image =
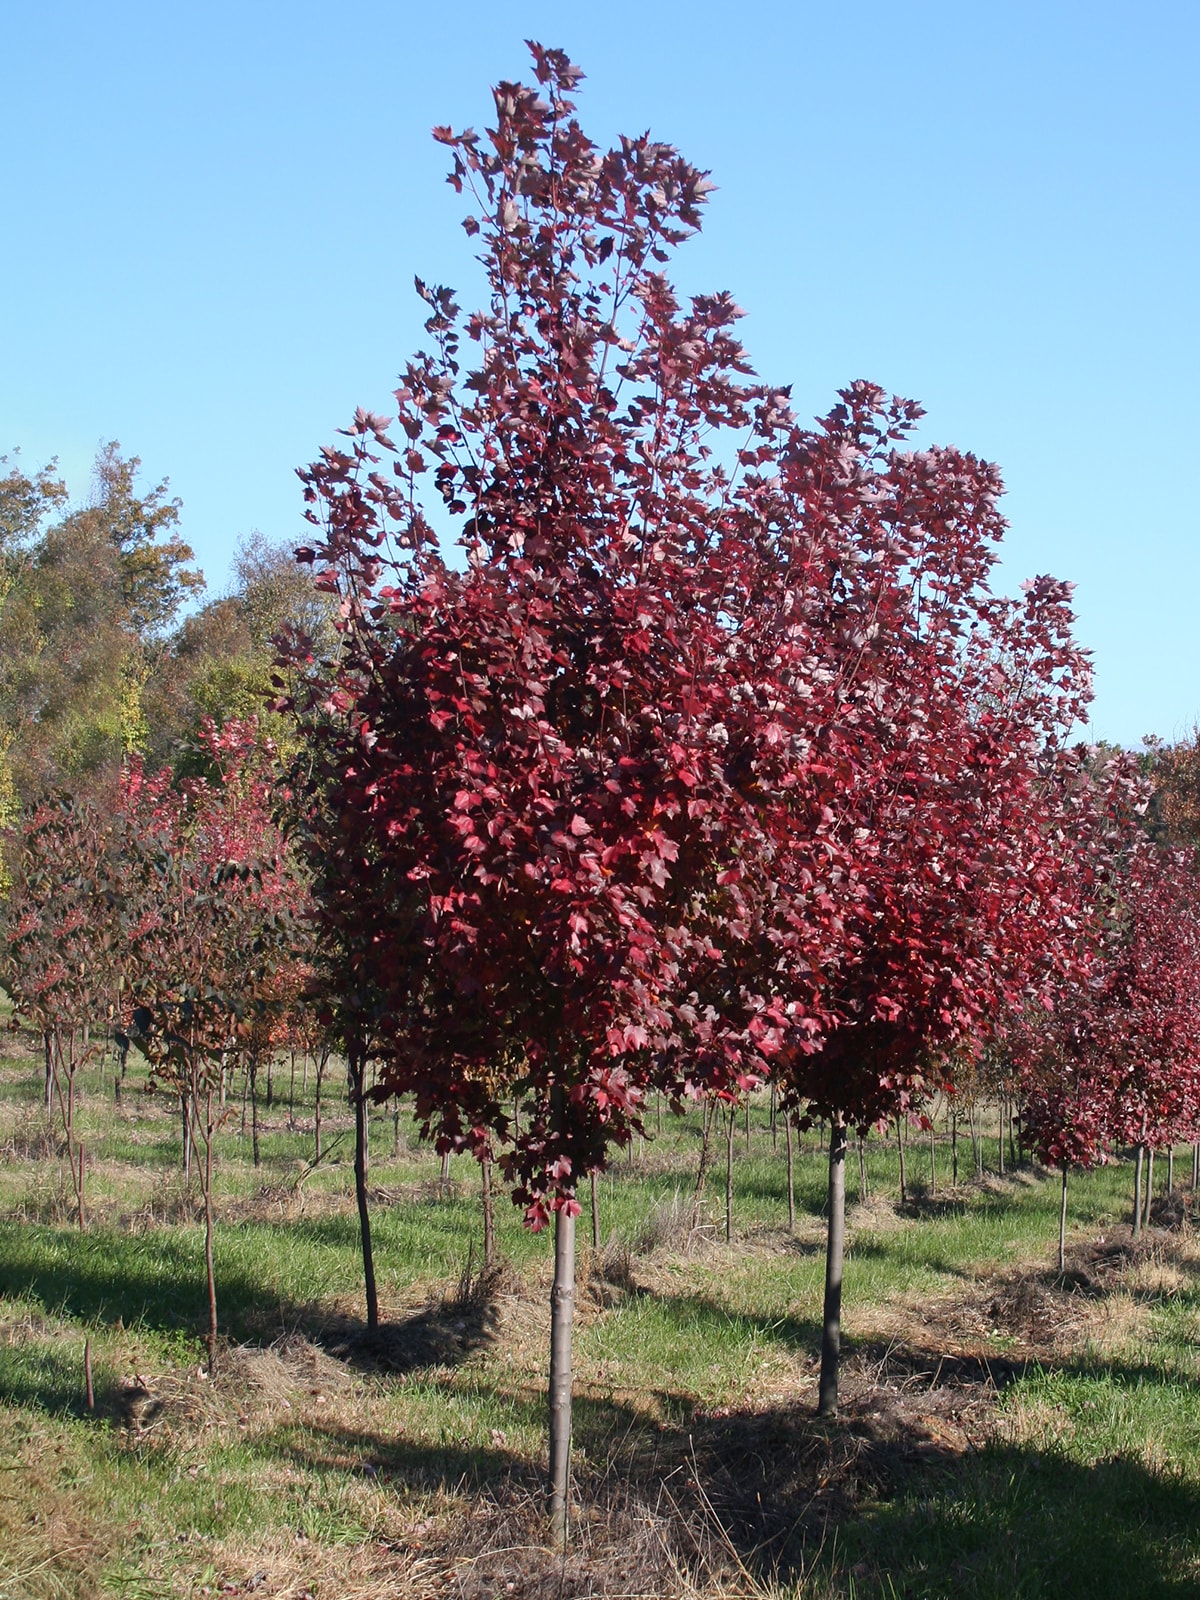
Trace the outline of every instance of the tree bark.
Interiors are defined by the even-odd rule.
[[[952,1166],[952,1184],[957,1187],[959,1175],[957,1136],[958,1114],[954,1109],[951,1113],[951,1144]]]
[[[1058,1268],[1060,1276],[1065,1273],[1065,1250],[1068,1192],[1068,1167],[1064,1164],[1062,1171],[1062,1185],[1059,1230],[1058,1257]]]
[[[734,1139],[736,1124],[736,1104],[730,1104],[727,1137],[725,1188],[725,1239],[727,1244],[732,1243],[733,1177],[733,1163]]]
[[[1138,1144],[1136,1152],[1132,1238],[1139,1239],[1141,1232],[1142,1210],[1142,1187],[1145,1150],[1143,1144]]]
[[[214,1135],[211,1085],[206,1090],[203,1182],[205,1215],[205,1255],[209,1321],[206,1342],[209,1361],[209,1378],[214,1378],[216,1374],[217,1310],[213,1243],[215,1222],[212,1195],[213,1169],[213,1141]]]
[[[930,1167],[930,1195],[931,1199],[936,1197],[937,1188],[936,1169],[936,1139],[932,1116],[930,1120],[929,1139]]]
[[[368,1196],[369,1152],[369,1132],[368,1107],[365,1092],[365,1075],[363,1057],[355,1049],[349,1056],[348,1065],[355,1110],[355,1183],[363,1260],[367,1326],[369,1331],[376,1332],[379,1322],[377,1288],[374,1268]]]
[[[840,1357],[840,1322],[845,1229],[845,1168],[846,1136],[844,1120],[838,1115],[830,1125],[828,1200],[829,1208],[818,1413],[822,1418],[836,1415],[838,1398],[838,1373]]]
[[[905,1149],[901,1119],[898,1115],[896,1121],[897,1139],[899,1158],[900,1199],[902,1204],[907,1202]]]
[[[565,1550],[568,1522],[570,1450],[572,1414],[572,1343],[575,1288],[575,1218],[565,1204],[555,1212],[555,1267],[551,1298],[551,1340],[549,1386],[549,1444],[548,1507],[551,1535],[557,1547]],[[553,1116],[560,1122],[565,1113],[563,1090],[556,1086],[552,1093]]]
[[[494,1205],[491,1181],[492,1158],[487,1154],[480,1163],[481,1173],[483,1228],[483,1262],[485,1271],[494,1267],[496,1258],[495,1237]]]
[[[1166,1188],[1165,1192],[1168,1198],[1173,1193],[1174,1181],[1174,1163],[1175,1149],[1173,1144],[1168,1151],[1168,1158],[1166,1184]]]
[[[251,1055],[247,1069],[249,1074],[251,1110],[252,1154],[253,1167],[257,1168],[260,1164],[260,1150],[258,1112],[257,1079],[257,1060]]]
[[[1147,1156],[1144,1215],[1144,1225],[1148,1228],[1152,1221],[1152,1209],[1154,1178],[1154,1168],[1155,1152],[1153,1147],[1149,1147]]]
[[[787,1186],[788,1228],[789,1234],[794,1234],[795,1228],[794,1146],[792,1117],[790,1111],[785,1116],[786,1157],[787,1167]]]
[[[1191,1188],[1194,1193],[1200,1185],[1200,1142],[1196,1142],[1192,1148],[1193,1162]]]
[[[693,1195],[691,1221],[691,1231],[694,1235],[700,1227],[700,1215],[704,1189],[711,1151],[712,1124],[716,1111],[716,1101],[710,1098],[704,1106],[702,1116],[702,1145]]]

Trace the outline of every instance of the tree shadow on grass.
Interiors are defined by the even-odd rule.
[[[527,1597],[679,1592],[679,1573],[704,1581],[747,1579],[758,1586],[819,1584],[860,1597],[962,1597],[966,1600],[1101,1600],[1107,1596],[1183,1600],[1200,1592],[1200,1492],[1194,1484],[1130,1458],[1071,1459],[1061,1450],[996,1440],[974,1447],[962,1432],[963,1409],[988,1403],[1020,1374],[989,1361],[948,1363],[927,1350],[885,1369],[883,1385],[849,1383],[842,1417],[819,1422],[807,1406],[784,1405],[733,1413],[697,1411],[682,1394],[656,1416],[635,1401],[578,1395],[575,1406],[575,1530],[568,1564],[544,1550],[540,1467],[510,1447],[507,1434],[544,1425],[541,1397],[481,1390],[474,1398],[495,1421],[490,1444],[350,1429],[335,1422],[285,1426],[255,1446],[296,1469],[367,1476],[398,1495],[437,1492],[464,1498],[461,1514],[429,1532],[423,1547],[456,1565],[456,1593],[470,1600],[501,1593]],[[1133,1367],[1116,1375],[1131,1386],[1157,1380]],[[628,1571],[638,1538],[642,1570]],[[609,1570],[618,1557],[626,1563],[620,1582]]]

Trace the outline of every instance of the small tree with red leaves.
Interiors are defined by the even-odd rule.
[[[318,751],[309,849],[329,973],[358,974],[335,1004],[371,1032],[383,1062],[382,1093],[409,1093],[438,1145],[499,1159],[533,1227],[555,1218],[549,1506],[560,1536],[565,1524],[577,1185],[639,1128],[648,1089],[704,1087],[731,1094],[761,1078],[786,1018],[759,981],[761,917],[755,906],[775,841],[764,835],[759,793],[788,780],[793,738],[746,682],[736,637],[763,517],[750,473],[788,415],[779,396],[749,385],[728,295],[679,301],[657,268],[698,224],[708,181],[669,147],[642,136],[603,153],[582,133],[570,98],[581,75],[561,53],[532,46],[538,87],[501,83],[489,135],[436,133],[453,151],[452,185],[476,199],[466,230],[479,239],[490,292],[486,309],[463,320],[449,291],[424,287],[432,349],[409,364],[397,392],[396,445],[382,419],[359,413],[346,439],[302,475],[322,542],[308,554],[342,602],[342,659],[300,706]],[[466,571],[451,570],[437,552],[421,492],[428,484],[466,554]],[[509,1118],[515,1088],[528,1111],[517,1132]]]
[[[1110,896],[1104,942],[1089,982],[1068,987],[1057,995],[1052,1013],[1020,1029],[1025,1136],[1042,1159],[1062,1167],[1065,1181],[1068,1167],[1104,1163],[1117,1145],[1134,1145],[1137,1150],[1133,1226],[1135,1237],[1143,1224],[1142,1171],[1146,1151],[1195,1140],[1200,1132],[1200,910],[1191,853],[1161,849],[1144,842],[1129,853]],[[1065,1246],[1060,1229],[1060,1271]]]
[[[803,1031],[785,1042],[779,1069],[789,1099],[831,1122],[829,1237],[819,1410],[828,1416],[837,1408],[846,1132],[917,1111],[934,1088],[952,1091],[955,1054],[987,1037],[1002,1009],[1077,961],[1072,921],[1086,914],[1093,878],[1093,796],[1065,739],[1088,699],[1088,666],[1070,637],[1069,586],[1040,577],[1018,602],[992,596],[987,581],[1004,524],[996,506],[1001,484],[995,468],[955,449],[905,449],[904,438],[920,410],[859,382],[816,430],[795,430],[779,451],[774,546],[763,554],[768,575],[751,628],[766,640],[786,634],[788,670],[775,674],[776,702],[812,732],[808,767],[779,812],[784,834],[773,928],[804,922],[811,896],[811,842],[822,840],[830,862],[826,877],[842,934],[815,1011],[809,950],[779,938],[781,998],[800,994],[804,1019],[820,1015],[820,1034]]]
[[[216,1133],[224,1118],[222,1088],[227,1062],[234,1051],[265,1049],[288,986],[282,980],[292,964],[293,918],[303,895],[273,816],[277,795],[272,749],[260,742],[254,722],[230,722],[220,731],[209,721],[201,734],[209,774],[173,791],[165,773],[151,781],[135,766],[127,773],[120,817],[127,874],[124,898],[124,956],[132,1029],[151,1063],[155,1080],[179,1095],[183,1110],[185,1151],[195,1148],[204,1209],[209,1371],[215,1374],[218,1329],[214,1249],[213,1171]]]
[[[121,874],[113,857],[106,809],[98,800],[61,793],[44,798],[27,813],[19,827],[13,879],[5,906],[6,951],[4,981],[18,1015],[29,1021],[41,1036],[45,1059],[47,1116],[57,1104],[80,1228],[85,1224],[85,1151],[75,1127],[76,1078],[80,1068],[99,1054],[105,1043],[104,1023],[116,991],[118,967],[117,911]]]

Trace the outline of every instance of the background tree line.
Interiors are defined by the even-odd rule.
[[[278,737],[283,726],[266,708],[274,660],[273,637],[290,624],[319,639],[330,632],[330,606],[295,563],[290,546],[254,532],[239,540],[226,590],[208,598],[204,577],[180,529],[182,507],[165,480],[147,489],[139,483],[140,460],[113,441],[98,450],[87,497],[74,502],[55,464],[29,469],[16,452],[0,458],[0,809],[8,822],[49,789],[102,790],[129,755],[140,754],[152,770],[168,764],[179,774],[197,762],[201,724],[255,716]]]

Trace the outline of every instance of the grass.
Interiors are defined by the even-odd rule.
[[[261,1164],[255,1168],[237,1104],[219,1141],[217,1275],[224,1348],[216,1382],[207,1377],[197,1335],[204,1319],[203,1235],[181,1177],[177,1117],[132,1063],[121,1105],[94,1071],[81,1086],[78,1128],[89,1153],[89,1229],[74,1227],[70,1186],[46,1140],[38,1059],[15,1043],[0,1064],[0,1600],[257,1594],[264,1597],[675,1595],[790,1600],[909,1596],[1192,1596],[1200,1594],[1200,1248],[1182,1207],[1135,1249],[1123,1220],[1130,1173],[1117,1167],[1072,1180],[1068,1278],[1056,1279],[1058,1182],[1029,1170],[949,1189],[949,1150],[940,1142],[938,1192],[929,1193],[927,1145],[908,1150],[910,1203],[900,1208],[895,1143],[871,1141],[867,1197],[851,1155],[844,1406],[836,1426],[813,1418],[822,1277],[824,1159],[810,1134],[796,1159],[797,1228],[788,1233],[782,1138],[773,1143],[765,1096],[737,1137],[733,1241],[723,1240],[723,1141],[717,1152],[700,1236],[687,1228],[700,1119],[674,1120],[600,1182],[602,1250],[584,1249],[576,1340],[575,1537],[565,1563],[544,1549],[540,1504],[550,1252],[508,1206],[497,1207],[503,1269],[481,1279],[477,1173],[455,1160],[448,1187],[408,1120],[372,1119],[373,1218],[385,1330],[375,1343],[365,1339],[346,1107],[329,1075],[325,1159],[312,1168],[312,1080],[261,1111]],[[91,1352],[96,1408],[84,1403],[84,1341]]]

